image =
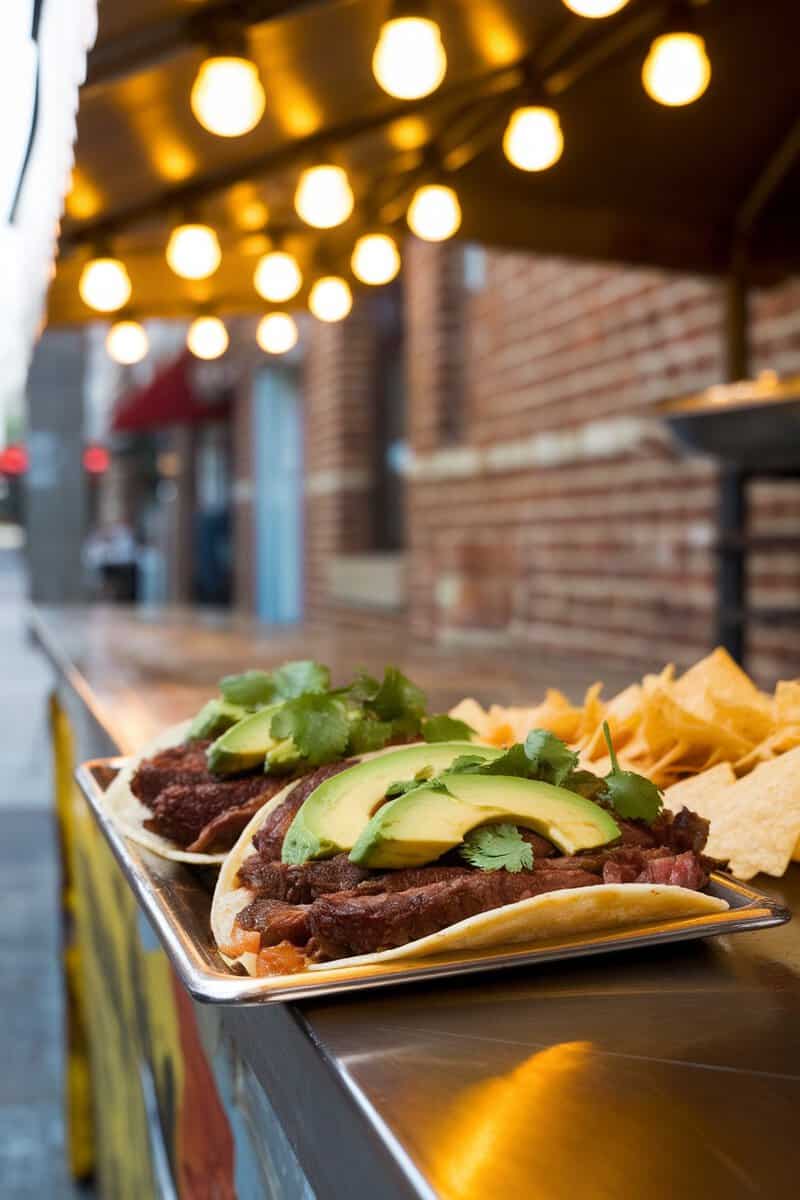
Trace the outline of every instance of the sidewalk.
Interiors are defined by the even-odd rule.
[[[0,908],[0,1094],[0,1192],[4,1200],[39,1200],[43,1197],[65,1200],[86,1193],[73,1188],[66,1171],[63,1153],[61,1011],[56,863],[51,811],[49,750],[46,721],[46,701],[50,675],[42,659],[26,640],[24,578],[19,557],[11,550],[0,550],[0,809],[3,826],[0,848],[1,903]]]

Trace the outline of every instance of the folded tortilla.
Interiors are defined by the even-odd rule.
[[[190,852],[181,848],[173,841],[144,828],[144,821],[153,816],[152,812],[131,792],[130,783],[141,761],[161,751],[185,742],[191,721],[186,720],[166,730],[146,746],[139,754],[128,759],[104,795],[104,805],[117,826],[129,839],[163,857],[171,860],[204,865],[220,864],[225,861],[226,851],[216,853]]]
[[[555,937],[614,930],[628,925],[712,914],[728,910],[728,903],[719,898],[675,885],[633,884],[606,884],[549,892],[469,917],[430,935],[392,949],[310,965],[310,972],[378,964],[395,960],[415,960],[438,954],[522,944],[532,945]],[[284,800],[288,787],[276,795],[253,817],[226,858],[216,884],[210,918],[212,933],[223,958],[228,965],[241,964],[251,976],[257,974],[257,954],[248,952],[232,959],[220,948],[230,945],[236,916],[256,895],[252,889],[235,886],[239,868],[247,857],[255,852],[253,838],[270,812]]]

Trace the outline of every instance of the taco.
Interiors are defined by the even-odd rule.
[[[362,674],[347,686],[331,690],[329,669],[312,661],[290,662],[271,672],[251,671],[220,680],[220,694],[209,701],[193,719],[170,728],[124,767],[105,794],[106,807],[126,836],[166,858],[198,864],[220,864],[252,817],[290,782],[296,783],[330,762],[347,761],[387,745],[403,743],[421,736],[435,741],[456,734],[470,741],[471,731],[464,723],[443,715],[427,717],[424,693],[392,666],[380,681]]]
[[[604,780],[578,769],[577,756],[552,734],[534,729],[525,741],[506,750],[472,744],[414,745],[384,749],[359,761],[333,764],[276,794],[250,821],[221,868],[212,904],[211,929],[223,959],[255,976],[337,968],[546,939],[555,936],[724,910],[728,904],[704,891],[716,863],[702,855],[709,823],[685,809],[675,815],[663,809],[660,793],[645,779],[613,766]]]

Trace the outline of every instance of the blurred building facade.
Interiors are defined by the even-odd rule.
[[[416,637],[451,642],[512,640],[536,650],[637,661],[667,660],[690,662],[713,640],[717,487],[714,463],[680,453],[653,411],[656,403],[724,380],[725,285],[698,277],[411,241],[407,244],[401,305],[388,336],[373,299],[361,299],[346,323],[307,325],[302,365],[293,369],[293,388],[303,427],[302,509],[303,607],[306,618],[395,627]],[[249,384],[241,388],[236,409],[235,602],[242,610],[259,611],[258,555],[270,557],[269,528],[256,535],[259,444],[252,431],[261,392]],[[750,298],[751,370],[800,371],[800,283],[793,281]],[[800,556],[753,556],[749,585],[757,604],[799,607]],[[758,535],[797,534],[800,485],[779,481],[754,485],[753,526]],[[748,661],[764,677],[800,670],[800,631],[766,624],[751,631]],[[396,371],[399,352],[404,380],[397,394],[392,439],[386,434],[385,378]]]

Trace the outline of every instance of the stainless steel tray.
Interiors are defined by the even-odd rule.
[[[722,875],[713,875],[709,891],[727,900],[731,908],[724,913],[664,922],[652,922],[603,934],[579,935],[536,943],[536,947],[514,946],[473,953],[465,952],[438,956],[412,963],[397,962],[302,973],[278,979],[254,978],[228,968],[215,948],[208,923],[216,868],[197,868],[163,859],[126,838],[111,821],[103,803],[104,788],[126,761],[120,757],[90,760],[79,767],[75,776],[96,820],[136,896],[152,924],[184,985],[197,1000],[212,1003],[243,1003],[284,1001],[574,958],[617,950],[644,947],[778,925],[790,920],[790,910],[745,884]]]

